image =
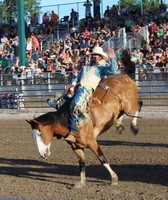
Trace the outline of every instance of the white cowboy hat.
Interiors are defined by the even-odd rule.
[[[104,60],[107,60],[108,59],[108,55],[104,52],[102,48],[98,46],[96,46],[95,48],[94,46],[92,53],[89,54],[92,55],[97,54],[102,56]]]

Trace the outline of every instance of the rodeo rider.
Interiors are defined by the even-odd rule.
[[[69,109],[70,118],[69,119],[70,132],[66,138],[64,139],[69,142],[74,143],[76,142],[75,134],[76,134],[78,130],[77,123],[78,117],[74,112],[74,111],[77,107],[80,111],[81,106],[86,102],[98,85],[101,79],[109,75],[115,74],[117,71],[117,66],[115,54],[113,49],[111,48],[110,47],[108,55],[104,52],[102,48],[98,46],[96,46],[90,54],[92,57],[92,62],[91,66],[84,66],[77,76],[73,81],[72,85],[71,90],[73,90],[76,85],[77,86],[78,86],[74,96],[71,102]]]

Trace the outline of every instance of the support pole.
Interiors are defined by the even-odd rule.
[[[18,26],[19,42],[19,66],[25,66],[26,62],[25,49],[25,27],[24,12],[24,1],[22,0],[17,0],[18,8]]]

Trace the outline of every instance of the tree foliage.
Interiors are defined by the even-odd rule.
[[[121,4],[121,8],[122,7],[126,8],[134,4],[139,5],[140,7],[141,1],[141,0],[120,0]],[[145,6],[148,10],[152,2],[154,3],[156,7],[159,7],[160,1],[158,0],[142,0],[142,2],[144,6]],[[161,3],[163,3],[162,0]]]
[[[0,9],[0,19],[4,19],[8,21],[15,19],[16,21],[18,14],[18,9],[17,4],[18,0],[3,0],[2,2],[1,0]],[[42,0],[22,0],[24,1],[25,11],[25,15],[29,14],[30,16],[36,13],[37,14],[39,9],[40,1]]]

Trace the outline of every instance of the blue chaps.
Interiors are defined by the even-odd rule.
[[[78,127],[77,127],[79,119],[79,117],[75,112],[76,108],[80,113],[80,110],[82,110],[83,106],[86,105],[87,102],[91,96],[93,92],[93,89],[89,87],[86,87],[88,88],[81,86],[83,87],[79,87],[76,92],[75,95],[72,100],[69,108],[69,114],[70,114],[69,118],[70,128],[72,133],[74,134],[78,131]]]

